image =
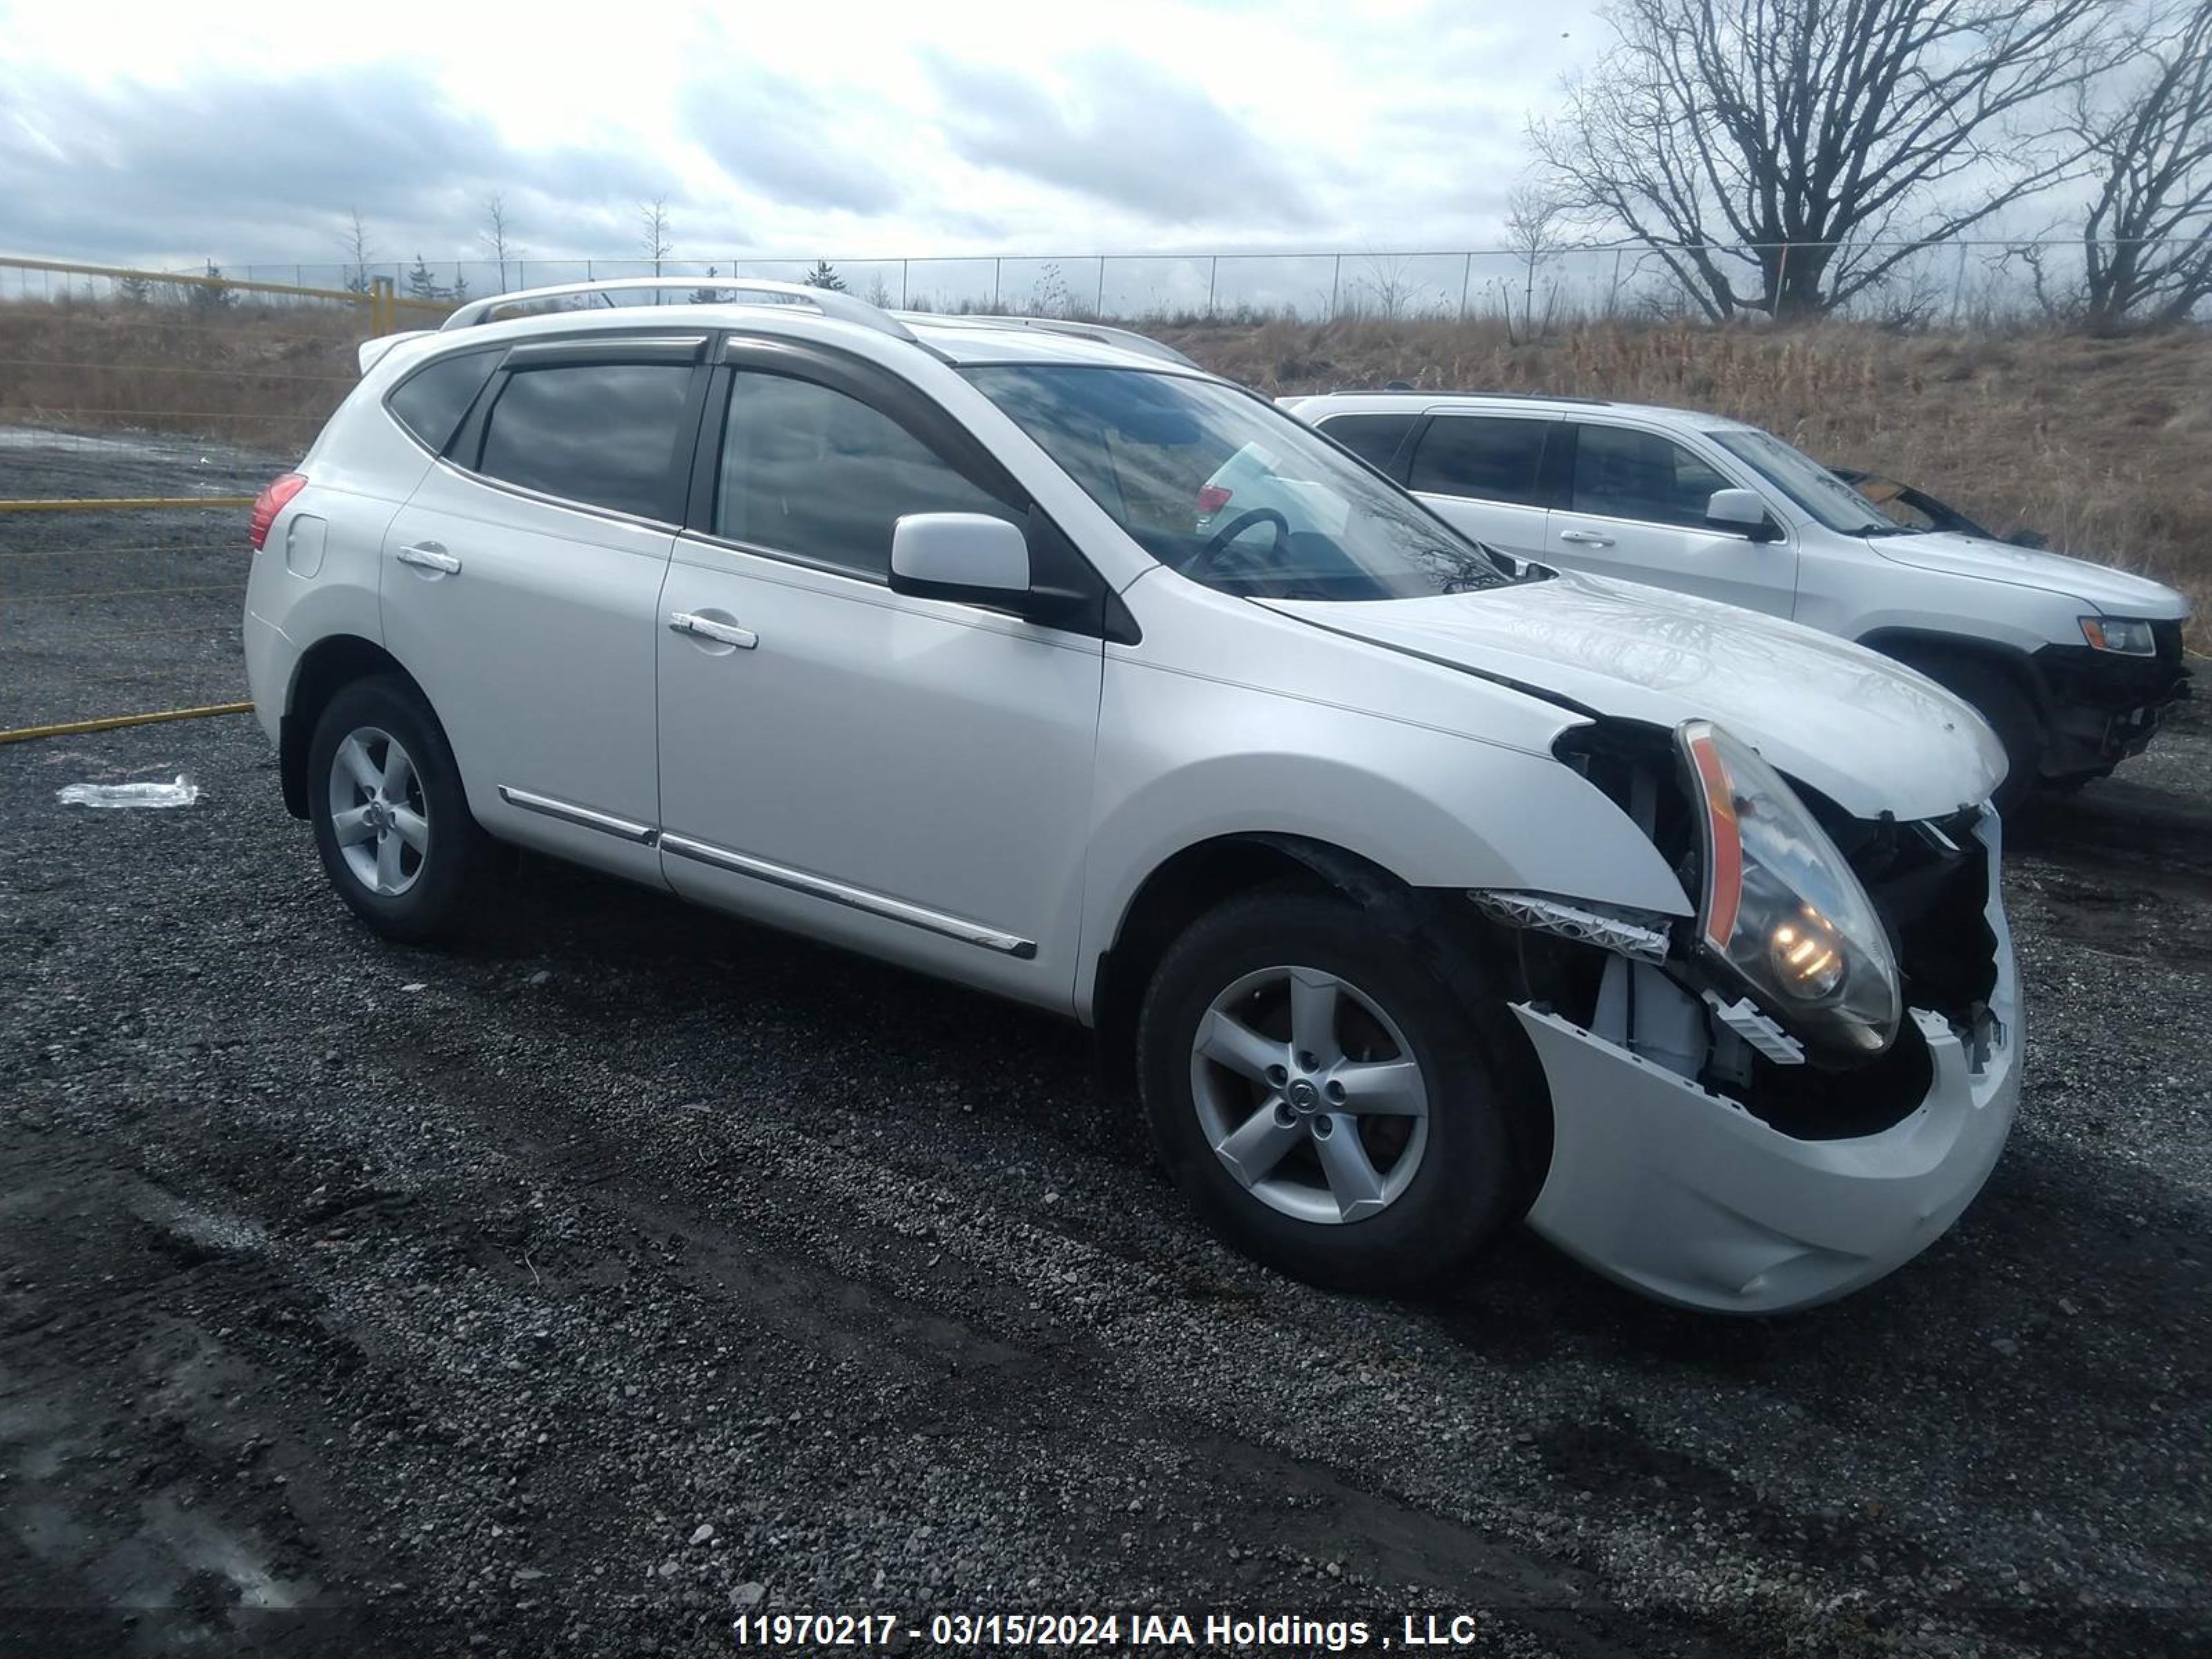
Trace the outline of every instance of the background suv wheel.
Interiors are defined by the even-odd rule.
[[[1139,1085],[1162,1157],[1206,1218],[1248,1254],[1307,1280],[1349,1288],[1382,1288],[1437,1274],[1457,1265],[1516,1216],[1522,1188],[1518,1127],[1531,1103],[1507,1097],[1498,1005],[1462,983],[1449,984],[1409,942],[1349,902],[1302,893],[1267,892],[1233,900],[1200,920],[1166,952],[1148,992],[1139,1026]]]
[[[1982,659],[1933,652],[1914,654],[1899,652],[1897,657],[1972,706],[1988,723],[2003,747],[2008,763],[2008,774],[1992,796],[2001,816],[2010,817],[2029,799],[2038,784],[2045,741],[2042,721],[2027,691],[2002,667]]]
[[[317,722],[308,755],[308,807],[319,853],[333,886],[353,910],[378,932],[395,939],[420,942],[450,933],[487,872],[489,839],[473,819],[449,746],[426,702],[410,683],[394,675],[354,681],[335,694]]]

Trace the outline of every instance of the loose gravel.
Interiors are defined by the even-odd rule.
[[[2007,880],[2031,1013],[2024,1116],[1988,1190],[1949,1237],[1893,1279],[1832,1307],[1788,1319],[1723,1322],[1648,1306],[1519,1235],[1459,1282],[1404,1300],[1327,1295],[1259,1270],[1212,1242],[1153,1170],[1131,1103],[1103,1084],[1083,1033],[1034,1015],[529,860],[471,944],[441,954],[373,940],[330,895],[253,723],[238,718],[0,748],[0,1651],[696,1654],[727,1651],[733,1610],[1473,1610],[1487,1652],[1516,1656],[2199,1654],[2212,1620],[2206,1289],[2212,1130],[2202,1056],[2212,975],[2212,730],[2193,726],[2016,836]],[[180,811],[94,811],[56,804],[58,787],[183,772],[208,793]]]

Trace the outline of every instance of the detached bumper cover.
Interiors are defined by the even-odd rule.
[[[1556,1127],[1552,1168],[1528,1218],[1536,1231],[1594,1270],[1658,1299],[1704,1310],[1764,1314],[1803,1308],[1839,1297],[1892,1271],[1937,1240],[1982,1188],[2007,1139],[2021,1090],[2016,969],[1993,870],[1988,915],[1998,945],[1997,980],[1990,1004],[1996,1018],[1978,1056],[1943,1018],[1922,1010],[1911,1012],[1932,1055],[1933,1081],[1920,1106],[1899,1123],[1871,1136],[1822,1141],[1798,1140],[1772,1129],[1736,1104],[1549,1012],[1519,1004],[1514,1009],[1535,1046],[1549,1084]]]

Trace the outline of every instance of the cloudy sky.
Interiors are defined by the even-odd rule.
[[[1522,176],[1525,118],[1552,105],[1560,77],[1601,44],[1591,0],[1534,7],[1497,0],[1284,0],[1003,4],[971,1],[499,7],[394,0],[339,9],[233,0],[206,4],[0,0],[0,252],[161,265],[338,260],[347,210],[359,210],[379,259],[482,258],[483,199],[504,194],[514,240],[531,257],[635,255],[641,198],[666,197],[676,255],[694,259],[1213,250],[1452,248],[1496,242],[1504,193]]]

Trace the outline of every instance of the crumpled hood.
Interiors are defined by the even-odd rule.
[[[1601,713],[1669,728],[1689,718],[1710,718],[1751,744],[1773,765],[1822,793],[1855,817],[1872,817],[1886,811],[1907,820],[1941,816],[1985,799],[2007,769],[2002,746],[1972,708],[1920,675],[1867,649],[1778,619],[1709,601],[1606,579],[1565,574],[1553,579],[1441,598],[1351,603],[1258,600],[1286,617],[1551,694]]]
[[[2107,616],[2156,620],[2187,617],[2191,607],[2185,595],[2153,580],[2084,559],[1948,532],[1869,538],[1869,546],[1883,558],[1910,568],[1998,581],[2063,594],[2080,600],[2090,609]]]

